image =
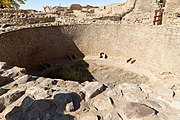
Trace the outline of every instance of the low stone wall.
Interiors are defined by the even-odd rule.
[[[53,16],[51,16],[47,14],[43,14],[42,12],[38,12],[34,10],[15,10],[1,9],[0,12],[0,25],[3,24],[18,25],[26,25],[31,24],[42,23],[55,22],[55,17]]]
[[[180,47],[179,43],[180,37],[180,28],[173,26],[155,26],[133,25],[101,25],[94,24],[90,25],[74,25],[68,26],[46,27],[32,28],[19,30],[12,32],[0,34],[0,61],[5,61],[12,65],[16,65],[24,67],[31,67],[40,63],[46,62],[50,62],[59,60],[69,55],[73,54],[81,58],[85,56],[98,56],[100,52],[105,52],[108,56],[108,58],[118,57],[120,56],[129,59],[130,57],[135,58],[137,63],[145,66],[151,69],[158,69],[163,71],[167,71],[171,72],[175,74],[180,74],[180,53],[179,49]]]

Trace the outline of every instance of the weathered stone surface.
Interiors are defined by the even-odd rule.
[[[123,91],[127,91],[126,90],[130,91],[131,90],[140,91],[140,89],[137,84],[129,83],[123,83],[122,85],[116,86],[122,88]]]
[[[113,113],[107,113],[103,118],[103,120],[123,120],[121,116],[117,113],[115,112],[111,112]]]
[[[92,98],[104,91],[105,87],[102,83],[96,82],[89,82],[91,83],[87,83],[82,89],[82,91],[85,91],[86,96],[86,100],[89,100],[87,99]]]
[[[157,110],[161,109],[162,108],[160,104],[158,104],[158,102],[151,100],[144,100],[144,102],[143,103],[151,107],[152,108],[156,109]]]
[[[26,90],[26,94],[31,96],[35,96],[33,97],[37,100],[47,98],[49,96],[45,90],[44,88],[36,86],[33,86],[31,87]]]
[[[139,91],[127,91],[126,89],[126,94],[125,92],[123,96],[127,101],[132,102],[137,102],[145,100],[147,97],[148,99],[148,94],[144,94],[143,92]],[[140,96],[142,97],[139,97]]]
[[[34,102],[34,99],[29,96],[27,96],[22,102],[21,107],[22,105],[22,107],[25,111],[29,109]]]
[[[106,95],[110,97],[113,96],[123,96],[123,92],[121,88],[117,87],[116,87],[112,89],[108,88],[106,91]]]
[[[16,81],[15,79],[15,83],[18,84],[24,84],[32,77],[28,75],[26,75],[19,77]]]
[[[80,116],[80,120],[99,120],[97,115],[91,114],[85,114],[87,115],[82,115]]]
[[[65,108],[67,112],[73,111],[75,109],[73,103],[74,102],[69,102],[71,103],[66,104],[66,108]]]
[[[0,113],[1,111],[0,120],[7,114],[6,119],[24,119],[47,120],[52,119],[56,120],[60,119],[74,119],[73,115],[81,115],[83,120],[89,119],[93,120],[100,119],[99,115],[105,115],[102,113],[109,113],[101,119],[122,119],[117,113],[128,119],[157,120],[179,120],[180,98],[180,91],[177,87],[179,83],[180,68],[179,63],[180,58],[179,43],[180,33],[179,35],[180,17],[179,8],[180,4],[179,0],[163,0],[164,5],[160,4],[161,0],[128,0],[122,4],[112,4],[99,7],[75,5],[70,8],[60,6],[51,8],[45,7],[49,14],[28,10],[18,10],[18,15],[16,11],[5,9],[0,10],[0,59],[10,64],[30,68],[35,66],[44,62],[49,62],[59,60],[68,54],[72,54],[81,57],[76,60],[82,59],[88,63],[89,68],[93,68],[92,73],[98,71],[98,74],[93,75],[96,80],[104,83],[104,85],[96,82],[88,83],[83,85],[77,82],[46,78],[42,77],[34,81],[29,82],[28,75],[25,75],[24,68],[4,66],[4,63],[0,63],[0,73],[3,78],[8,77],[13,81],[0,80]],[[162,25],[152,25],[156,16],[155,12],[160,9],[163,10]],[[103,59],[99,60],[99,52],[106,52],[108,59]],[[21,106],[20,105],[23,91],[33,99],[25,98]],[[59,98],[55,98],[56,95],[66,91],[66,95]],[[105,84],[112,87],[103,92]],[[76,95],[72,96],[71,92],[82,93],[80,96]],[[84,102],[86,103],[79,112],[78,109]],[[123,69],[131,70],[134,72],[122,72]],[[98,69],[92,67],[90,62],[99,68]],[[138,73],[141,75],[147,75],[149,78],[145,76],[139,77]],[[20,106],[15,108],[11,111],[14,106]],[[28,44],[23,44],[27,42],[28,37]],[[14,84],[9,84],[10,81]],[[57,13],[52,10],[58,11]]]
[[[163,102],[165,106],[168,106],[168,105],[170,106],[173,108],[180,110],[180,102],[179,101],[175,101],[171,99],[168,99],[162,96],[158,96],[158,97],[156,97],[156,100],[160,103],[162,103]],[[161,100],[159,101],[159,100]],[[160,102],[160,101],[162,101]]]
[[[4,69],[2,68],[6,67],[7,63],[6,65],[6,62],[0,62],[0,69]]]
[[[140,84],[139,86],[142,90],[143,92],[148,93],[152,93],[153,91],[148,85],[144,84]]]
[[[124,107],[124,114],[127,114],[125,115],[129,118],[127,119],[132,119],[139,118],[152,115],[156,115],[158,112],[158,111],[154,109],[149,107],[150,106],[144,105],[146,104],[134,103],[131,102],[127,104],[126,107],[125,109]]]
[[[9,92],[1,97],[4,97],[4,105],[7,106],[11,104],[13,102],[17,100],[23,95],[25,94],[25,91],[20,89],[15,89],[17,90],[7,91]]]
[[[22,75],[26,72],[25,68],[21,68],[14,66],[16,67],[11,67],[8,69],[7,69],[4,71],[3,72],[2,76],[7,77],[9,77],[14,78]]]
[[[74,105],[73,100],[70,94],[66,93],[68,94],[62,93],[55,95],[54,98],[56,102],[57,107],[58,105],[57,111],[60,111],[58,113],[64,112],[62,111],[65,110],[69,112],[74,110]]]
[[[168,98],[172,98],[173,96],[173,91],[170,89],[166,88],[162,86],[160,87],[156,87],[154,88],[154,92],[159,94],[160,95]]]
[[[113,109],[114,108],[111,98],[107,97],[103,97],[105,98],[99,98],[94,101],[93,104],[94,107],[99,110],[104,110]]]

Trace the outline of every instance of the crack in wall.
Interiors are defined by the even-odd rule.
[[[132,6],[129,10],[128,8],[128,11],[122,14],[122,18],[126,16],[126,15],[131,13],[135,8],[137,1],[138,0],[134,0],[133,7]]]

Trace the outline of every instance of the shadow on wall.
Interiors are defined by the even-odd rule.
[[[59,93],[61,94],[56,94],[52,100],[34,100],[32,97],[28,96],[24,99],[21,105],[22,106],[17,106],[13,108],[10,112],[6,114],[5,118],[8,120],[38,120],[36,119],[45,120],[74,120],[75,118],[76,117],[66,114],[63,113],[66,111],[75,111],[79,109],[80,107],[81,97],[76,93],[70,93],[64,94],[66,93]]]
[[[80,80],[84,81],[93,79],[93,77],[87,69],[89,65],[84,61],[83,60],[84,56],[85,56],[79,49],[76,45],[73,40],[73,34],[68,34],[70,33],[64,32],[66,30],[66,26],[61,26],[57,27],[53,26],[55,27],[49,27],[29,28],[15,31],[7,33],[1,34],[0,37],[0,61],[8,62],[6,63],[9,65],[15,65],[21,67],[26,68],[30,74],[38,76],[41,76],[53,78],[58,78],[72,80]]]
[[[77,57],[83,59],[84,55],[78,48],[75,44],[73,40],[73,36],[66,33],[63,33],[64,27],[57,27],[53,26],[55,27],[49,27],[29,28],[15,31],[7,33],[1,34],[0,37],[0,61],[8,62],[6,63],[9,65],[16,65],[20,67],[31,68],[40,64],[46,63],[50,63],[54,61],[58,61],[64,59],[66,56],[71,55],[76,55]]]

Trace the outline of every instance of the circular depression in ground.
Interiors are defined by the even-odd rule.
[[[147,78],[134,73],[115,65],[114,57],[116,59],[116,63],[118,63],[118,58],[126,64],[134,65],[135,64],[141,65],[147,68],[158,70],[168,70],[173,72],[177,72],[179,68],[177,65],[179,65],[177,60],[176,53],[172,52],[176,50],[175,48],[167,47],[171,44],[166,36],[162,34],[161,37],[165,40],[161,41],[157,40],[159,34],[153,34],[158,32],[160,30],[166,30],[166,34],[169,34],[169,30],[159,27],[158,28],[150,26],[138,26],[107,25],[97,25],[93,24],[91,25],[70,25],[56,26],[42,27],[30,28],[22,29],[6,33],[0,34],[0,61],[6,62],[10,65],[18,66],[27,68],[30,74],[54,78],[61,78],[66,79],[79,80],[82,82],[88,80],[95,80],[111,82],[123,81],[136,82],[143,82],[147,80]],[[102,52],[108,55],[106,59],[99,56]],[[174,57],[173,62],[170,58]],[[157,43],[163,43],[158,45]],[[88,59],[84,58],[88,57]]]

